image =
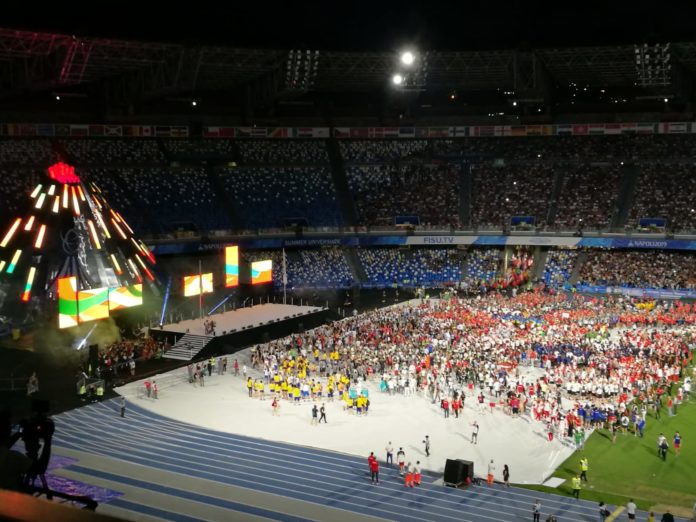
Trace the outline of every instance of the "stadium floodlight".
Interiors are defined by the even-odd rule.
[[[392,78],[392,81],[394,85],[401,85],[403,81],[403,77],[402,75],[397,73],[398,74],[394,74]]]
[[[415,58],[414,54],[410,51],[406,51],[401,54],[401,62],[405,65],[409,66],[413,64],[415,60]]]

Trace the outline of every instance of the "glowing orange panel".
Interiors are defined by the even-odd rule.
[[[87,220],[87,223],[92,240],[94,245],[96,249],[101,249],[101,244],[93,222],[92,220]]]
[[[8,231],[0,244],[2,248],[6,247],[9,242],[12,238],[21,223],[21,218],[16,218],[16,219]]]
[[[31,231],[32,228],[35,220],[35,218],[32,214],[32,216],[30,216],[25,225],[24,228],[25,231]]]
[[[40,249],[42,246],[45,234],[46,226],[45,224],[42,224],[38,232],[36,240],[34,245],[36,249]]]

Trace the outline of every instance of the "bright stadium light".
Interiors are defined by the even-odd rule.
[[[393,75],[392,80],[393,84],[397,85],[401,85],[403,81],[403,77],[402,75],[397,73]]]
[[[401,62],[405,65],[409,66],[413,64],[415,58],[414,54],[410,51],[406,51],[401,54]]]

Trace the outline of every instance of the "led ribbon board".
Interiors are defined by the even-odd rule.
[[[272,260],[267,260],[257,261],[251,263],[251,285],[272,282]]]
[[[239,283],[239,246],[227,246],[225,249],[225,287],[236,287]]]
[[[197,275],[192,275],[188,276],[184,276],[183,280],[184,290],[184,296],[187,297],[199,295],[201,294],[201,286],[200,282],[201,276]],[[213,293],[213,272],[202,274],[203,284],[202,293]]]
[[[109,291],[109,310],[111,311],[138,306],[143,304],[143,297],[142,293],[143,289],[143,284],[133,284],[135,285],[112,288]]]
[[[90,289],[82,290],[78,292],[78,312],[79,322],[86,322],[101,319],[109,318],[109,290],[107,286],[102,288]]]

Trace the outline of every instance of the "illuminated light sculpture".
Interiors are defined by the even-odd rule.
[[[156,282],[152,268],[155,264],[155,257],[145,244],[137,238],[121,214],[111,206],[96,183],[84,183],[72,167],[64,163],[57,163],[47,169],[47,179],[36,185],[27,200],[25,213],[0,226],[3,231],[0,237],[0,284],[14,285],[3,288],[17,288],[5,300],[0,315],[26,317],[26,309],[15,305],[39,299],[56,300],[58,307],[58,326],[64,328],[108,317],[111,310],[118,310],[142,304],[144,277]],[[103,266],[112,266],[114,270],[104,273]],[[112,304],[109,295],[116,301]]]

